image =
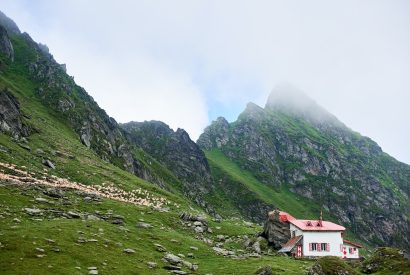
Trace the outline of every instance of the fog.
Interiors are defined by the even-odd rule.
[[[58,62],[67,64],[68,73],[74,76],[77,83],[84,87],[107,112],[119,122],[151,120],[162,120],[174,128],[181,127],[187,130],[192,139],[196,139],[207,124],[218,116],[224,116],[230,121],[234,120],[250,100],[264,107],[270,91],[280,83],[287,82],[301,90],[352,129],[372,138],[388,153],[402,161],[410,163],[410,107],[410,2],[404,0],[324,1],[160,1],[130,1],[73,0],[69,1],[37,0],[0,0],[0,8],[37,41],[47,44]]]

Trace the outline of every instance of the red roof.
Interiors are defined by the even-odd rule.
[[[297,219],[288,213],[283,211],[279,211],[279,218],[281,222],[287,222],[291,223],[300,229],[304,231],[344,231],[346,227],[327,221],[322,221],[320,226],[319,224],[319,220],[301,220]],[[276,211],[273,211],[269,212],[269,217],[272,219],[277,212]]]
[[[357,243],[352,242],[344,239],[343,242],[343,243],[347,243],[346,244],[360,248],[364,247],[363,246]]]
[[[295,220],[295,218],[286,212],[282,211],[279,211],[279,213],[280,221],[283,222],[294,220]]]
[[[300,220],[294,219],[288,221],[300,229],[304,231],[344,231],[345,227],[342,226],[328,221],[322,221],[321,227],[318,220]]]

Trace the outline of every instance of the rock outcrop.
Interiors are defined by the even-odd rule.
[[[20,105],[17,99],[13,96],[11,92],[6,89],[2,89],[4,90],[0,90],[0,131],[3,132],[8,133],[14,137],[27,137],[30,132],[30,128],[25,125],[22,120],[23,116],[20,109]]]
[[[0,24],[0,54],[5,56],[11,60],[12,62],[14,59],[14,50],[11,42],[6,29],[2,26]]]
[[[281,222],[278,209],[268,213],[268,215],[264,225],[262,236],[267,239],[270,244],[276,249],[280,249],[291,237],[290,232],[290,226],[288,222]]]
[[[212,189],[212,178],[207,160],[203,152],[196,143],[192,141],[186,131],[182,129],[178,129],[174,132],[169,126],[162,122],[158,121],[146,121],[144,122],[132,122],[121,124],[122,129],[126,132],[130,143],[142,149],[172,172],[182,184],[182,190],[184,194],[212,213],[211,207],[207,204],[203,198]]]

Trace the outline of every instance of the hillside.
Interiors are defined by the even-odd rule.
[[[409,244],[409,166],[398,162],[386,154],[371,140],[351,131],[334,117],[309,101],[290,103],[287,98],[270,98],[265,109],[251,103],[234,124],[221,118],[208,127],[196,144],[183,129],[172,130],[167,124],[158,121],[132,122],[118,125],[66,72],[65,65],[56,62],[46,46],[36,42],[26,33],[22,33],[13,21],[0,12],[0,274],[88,273],[187,274],[253,274],[258,268],[270,266],[274,273],[293,274],[306,273],[314,262],[278,256],[258,234],[268,211],[278,207],[298,217],[316,218],[322,206],[327,218],[348,226],[350,237],[372,245],[386,244],[407,248]]]
[[[383,152],[375,142],[351,130],[301,92],[288,87],[281,87],[272,92],[264,109],[250,102],[236,122],[229,123],[223,118],[219,118],[211,124],[199,138],[198,143],[205,151],[211,163],[221,169],[231,169],[227,173],[247,175],[246,179],[236,179],[258,195],[259,201],[269,203],[298,215],[309,216],[309,213],[319,213],[322,206],[328,218],[346,226],[361,240],[374,245],[387,244],[406,248],[410,246],[409,205],[410,166],[397,161]]]

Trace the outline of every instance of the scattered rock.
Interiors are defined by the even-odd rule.
[[[128,248],[127,248],[122,251],[128,254],[134,254],[135,252],[135,250]]]
[[[21,220],[17,218],[14,218],[13,221],[15,223],[21,223]]]
[[[46,251],[44,249],[40,248],[36,248],[36,251],[44,253]]]
[[[82,216],[80,214],[72,211],[68,211],[70,212],[67,212],[68,216],[72,218],[79,218]]]
[[[175,255],[171,253],[166,253],[164,257],[162,258],[166,261],[172,264],[177,264],[181,262],[183,260],[180,257]]]
[[[147,262],[148,267],[152,269],[157,267],[158,266],[156,262]]]
[[[39,148],[35,150],[35,154],[39,156],[42,156],[46,153],[41,149]]]
[[[198,251],[198,248],[194,246],[190,246],[190,249],[193,250]]]
[[[35,208],[25,208],[23,209],[28,215],[35,216],[41,215],[43,214],[43,210]]]
[[[156,243],[156,244],[153,245],[155,246],[157,251],[161,252],[165,252],[166,250],[166,248],[165,247],[161,245]]]
[[[121,219],[115,219],[110,223],[117,225],[123,225],[124,223],[125,222]]]
[[[194,229],[196,233],[203,233],[204,231],[202,227],[198,226],[196,227],[194,228],[196,229]]]
[[[254,273],[257,275],[271,275],[272,273],[272,267],[270,266],[263,266],[265,267],[261,267]]]
[[[39,202],[48,203],[49,201],[48,200],[44,198],[38,197],[39,198],[35,198],[35,201]]]
[[[151,224],[143,222],[138,222],[136,226],[139,228],[149,229],[154,227],[151,225]]]
[[[47,159],[43,159],[42,162],[42,164],[52,169],[55,169],[55,165],[49,160]]]

